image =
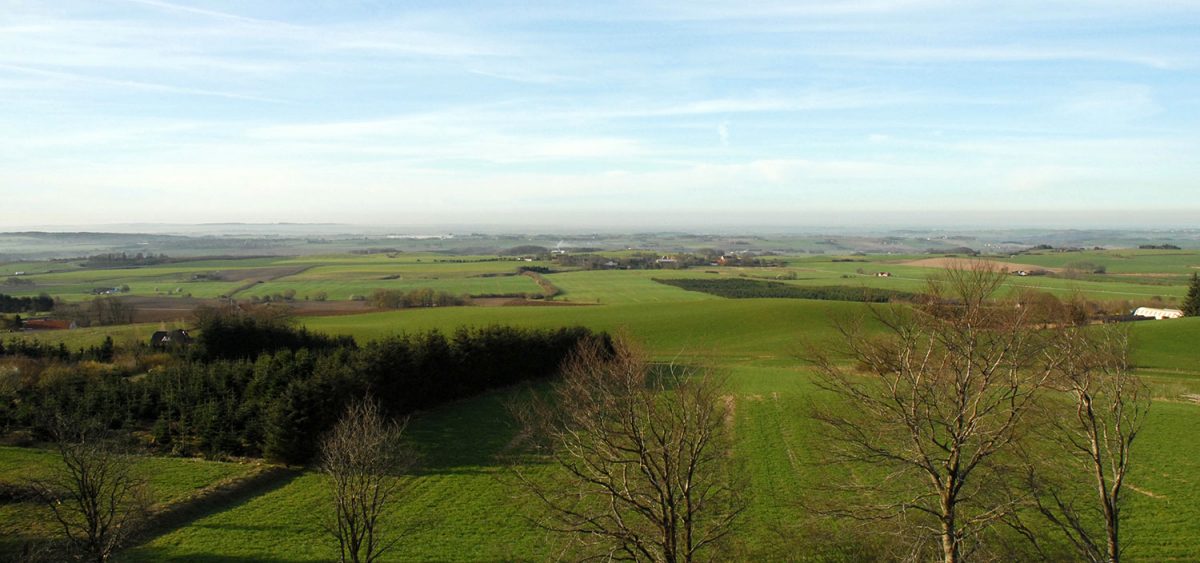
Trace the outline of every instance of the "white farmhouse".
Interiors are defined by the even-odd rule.
[[[1133,311],[1133,315],[1139,317],[1153,318],[1157,320],[1179,318],[1183,317],[1183,311],[1175,309],[1165,309],[1145,307],[1139,307]]]

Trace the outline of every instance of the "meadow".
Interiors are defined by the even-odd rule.
[[[700,267],[687,270],[625,270],[559,271],[545,276],[562,291],[546,306],[433,308],[299,318],[298,322],[312,331],[350,335],[361,342],[392,334],[499,324],[541,328],[575,325],[630,334],[661,361],[702,362],[728,374],[734,410],[735,455],[750,483],[750,503],[727,558],[744,560],[846,560],[835,540],[842,523],[813,517],[801,504],[835,474],[822,462],[817,427],[808,414],[811,405],[822,398],[802,357],[810,346],[827,347],[833,342],[832,319],[865,314],[864,304],[796,299],[727,299],[654,282],[652,278],[752,278],[806,286],[844,285],[918,292],[935,269],[908,264],[927,255],[874,255],[841,257],[802,255],[785,257],[787,266],[767,268]],[[558,540],[529,523],[528,504],[514,490],[497,458],[516,431],[504,407],[519,390],[508,390],[471,398],[416,416],[407,434],[425,458],[422,467],[406,477],[406,494],[389,512],[388,525],[406,534],[386,560],[539,560],[553,557]],[[1130,561],[1200,560],[1200,455],[1200,405],[1189,397],[1200,391],[1200,318],[1131,323],[1134,361],[1151,386],[1155,398],[1147,426],[1137,444],[1125,523]],[[416,253],[397,255],[345,255],[203,262],[146,268],[144,273],[29,273],[39,288],[81,288],[102,280],[127,279],[134,294],[164,279],[181,279],[199,272],[246,270],[290,272],[241,289],[236,297],[269,295],[293,288],[299,297],[324,290],[333,301],[379,288],[427,287],[464,293],[538,290],[529,277],[512,275],[520,264],[508,260],[458,261],[461,257]],[[323,504],[326,500],[321,476],[309,470],[278,487],[200,517],[122,554],[122,561],[304,562],[330,560],[334,546],[324,531]],[[1183,298],[1186,276],[1200,264],[1200,253],[1126,250],[1003,257],[1014,262],[1060,268],[1081,260],[1105,264],[1109,273],[1079,278],[1010,276],[1007,290],[1039,289],[1065,297],[1075,294],[1098,300],[1129,301],[1132,305]],[[117,339],[141,339],[158,324],[43,333],[35,336],[75,347],[113,333]],[[47,455],[0,448],[0,477],[27,455]],[[194,484],[209,477],[172,477],[165,470],[163,479]],[[822,552],[805,549],[812,538],[821,538]],[[160,463],[198,464],[185,460],[153,460]]]
[[[256,469],[256,465],[161,457],[141,457],[135,467],[136,474],[145,479],[153,501],[159,510],[192,497],[210,486],[248,475]],[[8,559],[23,542],[47,537],[55,531],[53,522],[46,507],[33,502],[6,502],[0,502],[0,557]],[[56,460],[56,454],[49,450],[0,446],[0,484],[21,486],[30,480],[47,477]]]

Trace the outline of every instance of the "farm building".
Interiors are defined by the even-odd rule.
[[[1157,320],[1179,318],[1183,317],[1183,311],[1175,309],[1165,309],[1145,307],[1139,307],[1133,311],[1132,316],[1148,318],[1153,318]]]
[[[189,345],[192,340],[190,336],[186,330],[177,329],[170,331],[157,331],[151,336],[150,343],[153,348],[164,348]]]
[[[41,319],[29,319],[24,321],[22,326],[26,330],[65,330],[77,328],[77,324],[73,321],[69,320]]]

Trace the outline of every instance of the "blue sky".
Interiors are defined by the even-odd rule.
[[[874,225],[987,226],[1196,225],[1200,204],[1200,2],[862,0],[847,2],[386,2],[320,1],[0,0],[0,226],[160,222],[340,222],[407,225],[466,224],[549,227],[864,226]]]

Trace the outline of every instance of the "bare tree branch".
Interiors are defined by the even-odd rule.
[[[1064,321],[1046,353],[1057,358],[1052,383],[1061,400],[1047,405],[1051,431],[1048,435],[1059,449],[1060,455],[1030,456],[1027,477],[1040,513],[1074,545],[1079,555],[1088,561],[1118,563],[1121,557],[1120,526],[1121,496],[1131,461],[1130,453],[1151,403],[1145,384],[1130,370],[1128,331],[1116,326],[1090,327],[1076,326]],[[1089,493],[1074,484],[1089,481],[1091,485]]]
[[[404,425],[387,419],[377,404],[368,397],[349,406],[339,422],[322,441],[320,467],[327,477],[331,491],[334,513],[328,528],[339,544],[339,560],[343,562],[370,563],[377,561],[400,539],[400,535],[388,532],[381,521],[385,509],[401,491],[402,481],[399,473],[416,465],[415,454],[402,445]]]
[[[938,556],[947,563],[958,562],[1026,501],[1023,490],[1006,485],[1017,476],[1003,454],[1016,448],[1029,426],[1029,415],[1046,386],[1051,369],[1042,363],[1045,338],[1028,325],[1024,308],[994,298],[1006,274],[978,263],[948,269],[928,284],[927,298],[912,308],[872,307],[870,321],[882,329],[882,334],[866,332],[863,321],[837,323],[835,327],[858,370],[854,372],[826,349],[813,348],[808,357],[819,373],[818,385],[839,397],[841,401],[816,408],[814,416],[825,427],[833,461],[881,472],[886,479],[848,484],[844,489],[855,493],[837,497],[844,505],[827,513],[859,520],[899,520],[910,530],[913,558],[931,557],[924,551],[934,538],[940,545]]]
[[[729,470],[729,418],[721,378],[709,370],[688,369],[677,365],[655,366],[625,338],[616,338],[611,349],[600,339],[583,343],[564,366],[564,375],[549,394],[512,407],[513,414],[522,424],[521,447],[551,460],[557,472],[552,476],[529,474],[514,464],[516,481],[543,509],[537,523],[545,529],[567,535],[585,559],[673,562],[693,561],[725,540],[744,507],[742,482]]]
[[[50,477],[31,481],[32,488],[47,505],[73,555],[81,561],[106,562],[137,530],[144,521],[152,503],[145,480],[136,475],[132,459],[104,432],[89,425],[67,422],[59,418],[54,431],[61,462]]]

